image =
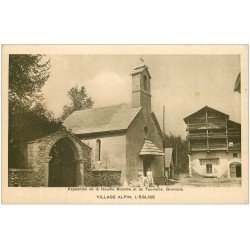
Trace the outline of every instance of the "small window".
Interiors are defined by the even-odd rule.
[[[233,157],[237,157],[239,155],[237,153],[233,153]]]
[[[95,159],[96,161],[100,161],[101,157],[101,143],[100,139],[97,139],[96,142],[96,150]]]
[[[148,89],[147,82],[147,78],[145,75],[143,78],[143,87],[146,92]]]
[[[207,174],[211,174],[212,172],[212,164],[208,163],[210,164],[206,164],[206,172]]]
[[[143,131],[145,139],[146,138],[148,137],[148,127],[144,127]]]

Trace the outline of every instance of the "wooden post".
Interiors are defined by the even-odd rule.
[[[227,123],[227,119],[226,122],[226,140],[227,148],[227,152],[229,152],[229,145],[228,136]]]
[[[206,131],[207,145],[207,151],[209,152],[210,151],[209,144],[208,128],[208,119],[207,108],[206,110]]]
[[[165,136],[165,105],[163,105],[163,133]]]
[[[191,152],[191,148],[190,137],[190,127],[189,129],[190,126],[189,119],[188,117],[187,126],[188,140],[188,148],[189,154]]]
[[[163,105],[163,137],[164,135],[163,144],[163,148],[165,154],[165,148],[166,144],[165,137],[165,105]],[[165,175],[166,170],[165,172],[166,165],[165,167],[166,162],[165,160],[165,156],[162,157],[164,157],[163,160],[163,176],[165,176]],[[166,177],[169,178],[169,175]]]

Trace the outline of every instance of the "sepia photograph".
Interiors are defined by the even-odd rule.
[[[229,250],[248,249],[250,245],[249,162],[249,1],[199,1],[195,0],[187,1],[121,1],[109,0],[63,1],[2,0],[1,5],[0,25],[1,55],[1,181],[0,232],[2,249],[28,250],[67,249],[97,249],[120,250],[135,249],[150,250],[166,248],[173,250],[224,249]]]
[[[116,191],[127,192],[121,199],[147,201],[155,198],[154,191],[164,196],[167,191],[183,192],[187,189],[204,191],[208,188],[242,188],[242,179],[247,180],[248,162],[242,159],[242,116],[242,111],[242,93],[246,95],[247,85],[242,85],[242,68],[247,62],[240,52],[235,53],[234,48],[247,53],[247,46],[237,46],[229,50],[213,53],[199,51],[200,46],[193,46],[194,53],[184,46],[184,54],[181,49],[168,46],[138,46],[138,50],[132,46],[125,45],[126,53],[112,53],[112,45],[106,51],[104,47],[93,53],[94,46],[89,49],[85,46],[85,53],[70,53],[70,45],[64,52],[59,49],[53,55],[53,47],[48,47],[48,52],[42,48],[36,47],[34,51],[25,53],[25,46],[12,53],[16,46],[10,46],[5,56],[6,82],[8,93],[8,134],[7,141],[8,149],[7,166],[3,166],[7,174],[7,188],[11,191],[29,187],[34,192],[38,187],[43,188],[49,193],[50,188],[65,188],[72,191],[91,192],[105,191],[97,195],[95,199],[120,199]],[[165,52],[156,50],[161,47],[170,49]],[[141,191],[140,195],[130,195],[134,191]],[[111,193],[106,195],[105,190]]]

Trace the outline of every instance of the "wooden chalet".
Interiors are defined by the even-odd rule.
[[[196,112],[184,118],[184,120],[187,125],[187,139],[189,143],[190,171],[191,175],[196,174],[203,176],[212,176],[217,177],[222,176],[230,176],[230,174],[226,174],[227,165],[234,162],[240,165],[241,137],[241,124],[240,124],[229,119],[229,115],[207,106],[206,106]],[[198,167],[196,163],[200,163],[202,165],[221,165],[222,160],[227,158],[228,163],[224,163],[223,167],[211,169],[211,167],[203,168]],[[195,160],[198,156],[198,160],[195,164]]]

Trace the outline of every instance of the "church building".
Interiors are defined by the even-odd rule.
[[[92,168],[97,170],[100,169],[121,170],[121,185],[129,183],[137,178],[139,169],[143,170],[145,176],[148,169],[151,169],[153,175],[154,183],[159,185],[163,182],[165,170],[164,165],[164,137],[156,117],[151,108],[151,77],[147,65],[137,66],[131,74],[132,82],[132,99],[130,103],[107,107],[86,110],[76,111],[69,116],[64,122],[64,126],[68,129],[79,139],[88,146],[92,148]]]

